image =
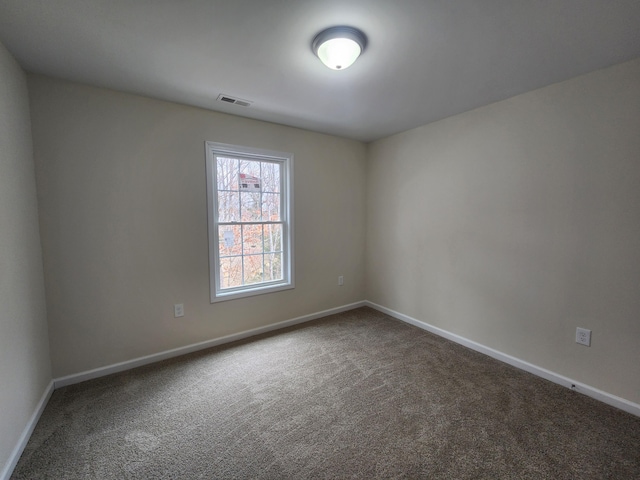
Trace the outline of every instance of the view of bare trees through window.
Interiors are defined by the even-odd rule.
[[[282,280],[283,224],[281,217],[281,163],[228,157],[216,155],[217,200],[218,204],[219,269],[220,289],[226,289],[248,285]]]

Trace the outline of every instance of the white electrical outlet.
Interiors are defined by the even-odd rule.
[[[576,330],[576,343],[581,344],[586,346],[590,346],[591,340],[591,330],[586,329],[578,327]]]
[[[338,277],[338,284],[339,286],[343,286],[344,284],[344,278],[342,275]]]
[[[174,304],[174,317],[176,318],[185,316],[184,315],[184,308],[183,304]]]

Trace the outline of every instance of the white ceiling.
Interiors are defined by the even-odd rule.
[[[35,72],[80,82],[367,141],[396,133],[622,61],[640,57],[640,0],[0,0],[0,40],[28,72]],[[314,35],[326,27],[342,24],[358,27],[368,35],[369,44],[363,55],[351,68],[340,72],[326,69],[309,48]],[[251,107],[229,106],[215,100],[222,93],[254,102]]]

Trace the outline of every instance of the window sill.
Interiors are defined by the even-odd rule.
[[[258,286],[254,288],[244,288],[240,290],[233,290],[226,292],[216,292],[214,297],[213,295],[211,299],[211,303],[215,303],[254,296],[286,290],[294,289],[295,285],[292,283],[277,283],[268,285]]]

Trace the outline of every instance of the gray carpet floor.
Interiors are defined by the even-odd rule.
[[[228,479],[391,478],[472,479],[640,479],[640,419],[367,308],[361,308],[284,330],[56,390],[45,410],[13,474],[12,479]]]

